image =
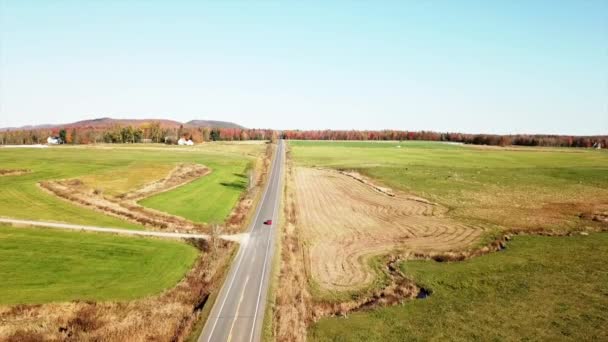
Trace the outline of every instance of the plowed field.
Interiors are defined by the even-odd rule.
[[[321,287],[332,290],[345,290],[368,285],[374,278],[374,274],[367,264],[368,258],[396,248],[414,252],[440,252],[461,249],[476,241],[484,229],[480,227],[469,226],[453,221],[445,216],[446,209],[423,199],[396,192],[394,196],[390,196],[375,189],[371,186],[333,170],[298,167],[296,171],[296,187],[298,222],[307,243],[307,256],[313,278]]]

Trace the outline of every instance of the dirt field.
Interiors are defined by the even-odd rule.
[[[307,246],[306,256],[312,277],[323,289],[334,290],[350,290],[368,285],[374,280],[375,274],[368,266],[369,258],[397,248],[412,253],[427,253],[453,251],[465,248],[475,242],[485,230],[481,227],[467,226],[444,217],[447,209],[422,199],[397,192],[387,193],[386,189],[382,191],[366,182],[362,182],[360,176],[356,178],[333,170],[299,167],[295,170],[298,223]]]

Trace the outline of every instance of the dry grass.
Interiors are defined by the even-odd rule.
[[[306,330],[312,319],[312,299],[308,287],[308,279],[304,265],[304,252],[300,238],[300,233],[296,225],[296,209],[294,179],[294,169],[288,152],[283,203],[285,222],[282,228],[281,254],[280,270],[273,315],[272,334],[278,341],[304,341],[306,337]]]
[[[419,198],[396,192],[390,196],[367,183],[333,170],[298,167],[295,171],[298,220],[307,247],[306,256],[312,278],[323,289],[337,291],[352,290],[370,285],[377,275],[368,266],[371,257],[383,254],[396,248],[417,253],[443,252],[460,250],[473,244],[486,229],[482,227],[468,226],[452,220],[445,216],[447,209]]]
[[[258,202],[262,193],[261,192],[267,178],[275,148],[273,144],[268,144],[264,154],[259,156],[255,162],[253,169],[249,171],[253,173],[253,183],[241,196],[237,204],[231,212],[226,221],[224,233],[238,233],[242,232],[247,228],[250,217],[252,213],[251,209],[254,203]]]
[[[150,182],[133,191],[122,194],[116,197],[135,202],[147,197],[149,197],[159,193],[171,190],[209,174],[211,170],[204,166],[199,164],[186,164],[182,163],[173,168],[166,176],[161,179]]]
[[[120,170],[120,174],[115,170],[111,170],[99,173],[80,176],[79,179],[86,185],[91,188],[101,190],[105,195],[117,196],[126,193],[135,189],[144,187],[147,183],[152,183],[161,179],[174,170],[181,168],[170,163],[134,162]]]
[[[25,169],[0,169],[0,177],[3,176],[14,176],[26,174],[31,172],[31,170]]]

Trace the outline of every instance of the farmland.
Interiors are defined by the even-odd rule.
[[[189,334],[214,294],[219,289],[236,244],[221,241],[215,241],[212,247],[203,239],[186,243],[142,238],[128,238],[105,234],[0,226],[0,274],[3,284],[0,294],[0,340],[182,340]],[[211,223],[224,223],[240,230],[241,220],[234,224],[233,214],[235,207],[243,219],[250,207],[241,205],[243,197],[250,206],[260,187],[248,190],[248,171],[255,166],[258,180],[263,176],[266,146],[262,143],[210,143],[191,147],[155,145],[112,145],[60,146],[42,149],[24,148],[0,148],[0,216],[18,219],[54,221],[95,226],[137,229],[207,229]]]
[[[440,208],[417,198],[407,197],[389,197],[351,178],[336,172],[306,168],[299,168],[296,172],[297,211],[300,215],[303,237],[311,246],[308,254],[310,258],[310,266],[313,277],[322,288],[333,290],[346,290],[371,284],[375,276],[368,268],[360,265],[367,255],[378,253],[394,248],[403,247],[420,251],[444,251],[466,247],[477,240],[484,231],[484,227],[475,227],[459,224],[447,218]]]
[[[402,305],[351,314],[347,318],[325,318],[313,326],[309,333],[309,341],[334,341],[473,340],[520,340],[523,335],[535,340],[607,340],[608,336],[605,327],[608,322],[606,312],[608,305],[608,274],[605,262],[608,251],[608,233],[598,233],[587,236],[557,237],[516,236],[504,251],[457,263],[438,263],[430,261],[408,261],[401,265],[403,271],[432,291],[432,295],[424,299],[411,301]]]
[[[93,233],[81,233],[29,228],[14,228],[0,225],[0,276],[2,283],[0,290],[0,304],[31,304],[77,300],[128,300],[155,294],[175,285],[192,265],[197,255],[196,249],[191,246],[173,241],[137,238],[129,238]]]
[[[31,171],[20,175],[8,175],[0,177],[0,216],[25,219],[61,221],[71,223],[130,228],[142,228],[139,224],[108,216],[67,202],[45,192],[37,184],[42,181],[82,177],[82,182],[109,195],[121,194],[163,177],[176,165],[184,162],[201,164],[211,169],[212,173],[184,186],[186,190],[178,188],[142,201],[143,205],[164,212],[181,216],[186,219],[201,223],[219,222],[226,218],[245,189],[243,175],[264,149],[262,144],[211,144],[189,148],[149,146],[126,146],[112,145],[52,148],[48,149],[0,149],[0,164],[3,170],[22,169]]]
[[[307,242],[310,268],[315,284],[327,290],[348,290],[370,284],[374,277],[366,265],[369,257],[394,249],[426,254],[463,249],[474,246],[487,236],[492,236],[499,231],[517,231],[529,229],[566,230],[580,229],[599,224],[580,217],[601,213],[608,208],[608,155],[602,152],[558,149],[484,149],[458,145],[423,142],[298,142],[291,142],[295,164],[296,203],[303,237]],[[337,172],[330,169],[345,170],[349,172]],[[331,251],[341,251],[330,256]]]
[[[601,151],[574,149],[532,148],[485,148],[426,142],[298,142],[290,142],[296,163],[301,166],[318,166],[330,168],[353,169],[376,180],[389,187],[413,194],[450,208],[449,217],[466,222],[478,222],[516,229],[576,229],[589,223],[580,221],[579,215],[608,209],[608,153]]]
[[[552,339],[567,330],[556,328],[562,321],[552,323],[545,318],[527,321],[525,317],[510,319],[518,309],[531,310],[527,281],[535,276],[536,293],[553,282],[565,283],[566,276],[558,271],[561,262],[581,283],[554,287],[549,297],[543,299],[548,311],[562,309],[569,318],[585,312],[584,306],[593,306],[590,328],[599,326],[601,310],[594,306],[592,296],[577,296],[580,302],[560,300],[578,286],[603,293],[605,279],[600,260],[608,255],[606,248],[597,248],[605,238],[605,233],[593,234],[588,237],[553,237],[517,236],[507,244],[506,253],[492,253],[505,245],[497,239],[505,233],[566,235],[586,231],[605,230],[608,216],[608,155],[603,151],[574,149],[506,147],[473,147],[464,145],[424,142],[337,142],[291,141],[291,168],[286,201],[288,222],[284,228],[283,267],[278,286],[277,303],[275,322],[278,337],[300,340],[306,337],[289,331],[290,322],[299,320],[311,323],[326,315],[348,315],[348,319],[324,318],[308,332],[312,340],[361,340],[363,336],[388,340],[444,338],[454,329],[463,340],[488,336],[507,339],[519,336],[501,333],[505,326],[532,329],[534,322],[548,326],[543,334]],[[505,317],[500,326],[491,325],[478,329],[488,335],[472,332],[482,323],[470,325],[467,321],[484,322],[481,317]],[[370,308],[370,303],[397,303],[406,299],[405,305],[359,312],[361,305]],[[406,301],[418,294],[417,286],[433,291],[428,300]],[[461,263],[438,263],[413,259],[466,260]],[[522,298],[511,307],[508,294],[519,292]],[[476,303],[477,307],[457,306],[470,300]],[[493,296],[501,296],[501,301],[487,305]],[[287,279],[298,282],[300,286],[289,286]],[[597,336],[600,331],[591,329],[588,336]],[[387,266],[387,260],[405,260]],[[528,330],[525,335],[543,336]],[[582,328],[588,323],[576,320]],[[583,264],[588,256],[591,264]],[[576,254],[586,248],[585,254]]]

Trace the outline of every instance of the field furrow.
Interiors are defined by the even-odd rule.
[[[467,226],[456,222],[445,216],[445,208],[400,193],[390,196],[375,189],[370,185],[333,170],[298,167],[295,172],[298,221],[308,245],[308,256],[313,279],[322,287],[331,290],[343,290],[361,287],[370,284],[375,277],[367,264],[370,257],[395,249],[424,253],[453,251],[464,248],[475,242],[485,230],[480,227]]]

